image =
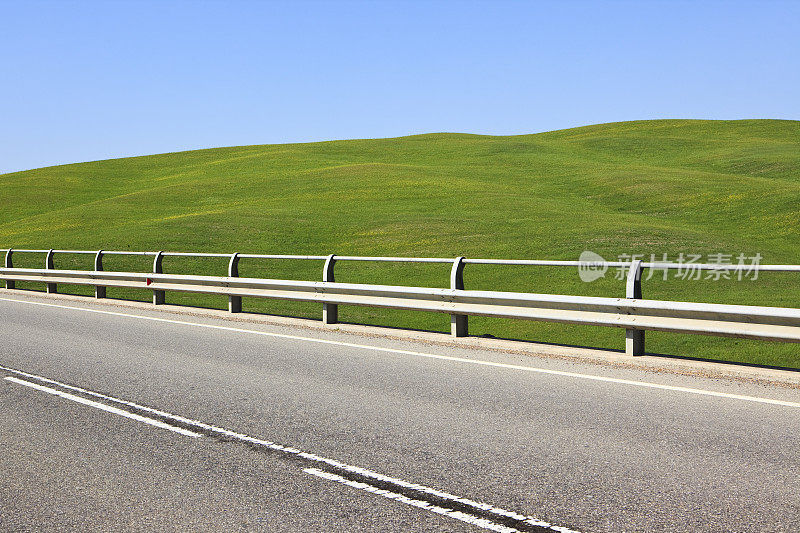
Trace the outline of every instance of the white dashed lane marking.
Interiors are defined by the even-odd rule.
[[[385,475],[366,469],[230,430],[143,405],[67,384],[48,378],[0,365],[0,370],[26,379],[8,375],[5,380],[66,399],[191,437],[209,436],[229,441],[234,440],[250,446],[277,453],[284,457],[300,460],[318,466],[303,469],[307,473],[369,492],[415,507],[465,522],[477,527],[503,533],[542,532],[579,533],[571,529],[553,525],[538,518],[458,496],[423,485]],[[124,406],[127,410],[109,405],[109,403]],[[152,414],[157,418],[145,417],[140,413]],[[87,396],[106,402],[90,400]],[[32,382],[38,381],[51,386]]]
[[[409,505],[423,509],[459,520],[478,527],[501,533],[516,533],[520,531],[513,527],[495,523],[489,520],[466,513],[435,505],[425,501],[412,498],[371,485],[367,483],[350,480],[336,474],[326,472],[317,468],[305,468],[305,472],[321,478],[336,482]],[[578,533],[568,528],[555,526],[543,521],[529,518],[523,523],[564,533]]]
[[[147,424],[191,437],[200,437],[200,434],[178,427],[172,426],[158,420],[141,416],[136,414],[101,403],[93,401],[61,391],[9,376],[5,378],[8,381],[12,382],[44,392],[84,405],[98,409]]]

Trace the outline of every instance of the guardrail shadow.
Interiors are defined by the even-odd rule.
[[[711,358],[660,353],[654,352],[646,352],[642,355],[660,358],[701,362],[718,363],[728,364],[738,366],[765,369],[791,371],[791,372],[800,373],[800,368],[788,367],[745,362],[715,358]],[[603,348],[595,346],[556,343],[514,338],[510,337],[500,337],[489,334],[483,334],[472,336],[476,338],[485,338],[516,342],[553,347],[558,347],[613,352],[622,354],[626,353],[624,349]]]

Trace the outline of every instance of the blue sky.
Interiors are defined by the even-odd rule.
[[[288,2],[72,1],[0,0],[0,173],[63,163],[221,146],[392,136],[441,131],[493,134],[523,134],[603,122],[658,118],[800,118],[800,1],[782,2],[497,2]]]

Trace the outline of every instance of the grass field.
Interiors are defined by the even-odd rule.
[[[387,139],[222,148],[66,165],[0,175],[0,247],[244,252],[255,253],[574,259],[587,249],[613,260],[622,254],[664,255],[695,254],[762,254],[761,264],[800,263],[800,122],[771,120],[717,121],[661,120],[606,124],[531,135],[502,137],[460,134],[435,134]],[[796,274],[760,273],[757,280],[686,280],[657,276],[642,283],[645,298],[800,307],[800,277]],[[469,265],[465,272],[466,288],[623,297],[624,282],[615,279],[613,270],[595,283],[581,283],[576,269],[545,267],[497,267]],[[651,352],[800,368],[800,345],[648,332],[646,350]],[[475,318],[469,323],[472,334],[621,349],[625,346],[623,330]],[[448,266],[337,263],[337,281],[448,286]],[[344,321],[446,331],[450,324],[446,315],[341,307],[340,318]],[[241,275],[321,280],[322,262],[242,260]],[[244,310],[320,318],[319,305],[244,300]],[[164,272],[225,273],[225,261],[167,258]],[[167,294],[168,302],[225,307],[224,298]],[[147,259],[107,258],[106,269],[150,270]],[[90,267],[91,258],[57,257],[57,267]],[[41,266],[42,256],[15,255],[15,266]],[[109,296],[148,299],[150,293],[109,289]]]

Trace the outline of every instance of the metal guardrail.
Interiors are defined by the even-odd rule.
[[[641,297],[641,275],[644,268],[671,269],[687,269],[684,263],[604,262],[605,266],[627,269],[625,298],[594,297],[470,290],[464,288],[463,271],[466,264],[557,266],[580,266],[586,263],[576,261],[422,258],[198,253],[188,252],[151,252],[0,249],[5,255],[4,267],[0,268],[0,279],[5,279],[7,288],[14,288],[17,281],[45,282],[48,293],[55,293],[59,283],[95,286],[96,298],[106,298],[106,287],[125,287],[153,290],[153,304],[164,304],[166,291],[217,294],[229,297],[229,312],[236,313],[242,310],[242,296],[323,303],[323,323],[332,324],[338,323],[338,305],[355,305],[445,313],[451,315],[451,334],[457,338],[468,334],[467,316],[486,316],[624,328],[626,332],[626,353],[638,356],[644,354],[644,330],[651,330],[792,342],[800,342],[800,309],[788,308],[646,300]],[[336,283],[334,276],[334,266],[337,261],[365,261],[435,263],[451,264],[450,288],[428,288],[400,286]],[[322,281],[297,281],[239,277],[238,265],[241,258],[314,260],[324,261]],[[200,276],[165,274],[162,267],[163,257],[228,258],[228,276]],[[103,270],[103,255],[133,255],[153,257],[153,272],[112,272]],[[54,269],[54,254],[94,254],[94,271]],[[13,268],[13,253],[44,253],[44,269]],[[740,270],[753,267],[739,265],[691,264],[692,268],[703,270]],[[800,265],[760,265],[759,271],[800,272]]]

